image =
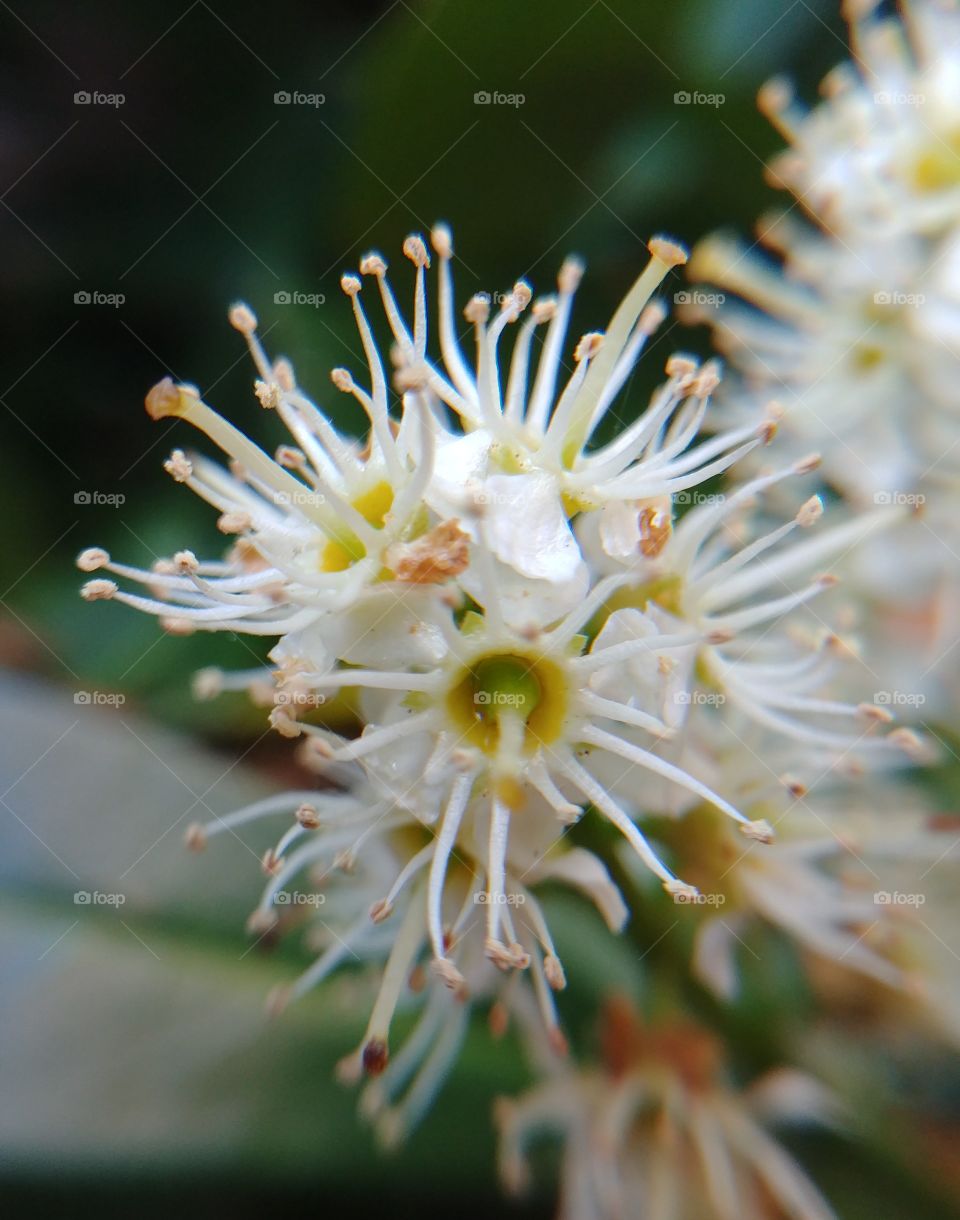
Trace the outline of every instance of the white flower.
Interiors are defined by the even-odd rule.
[[[775,185],[785,185],[834,231],[848,237],[854,231],[882,240],[906,233],[935,231],[954,224],[960,204],[960,152],[956,123],[960,102],[960,14],[953,0],[913,0],[903,19],[876,17],[877,0],[854,0],[846,6],[855,61],[834,69],[823,82],[824,99],[809,112],[795,101],[788,83],[772,80],[761,92],[760,105],[791,144],[771,165],[770,176]]]
[[[556,841],[554,812],[543,800],[528,799],[497,898],[489,887],[485,858],[490,803],[470,797],[470,781],[464,777],[451,800],[468,799],[451,841],[435,835],[413,811],[398,787],[395,800],[381,799],[374,788],[361,781],[348,791],[292,791],[268,798],[188,829],[187,842],[198,851],[219,834],[244,835],[259,823],[293,812],[294,822],[262,857],[268,880],[248,927],[256,935],[306,923],[308,943],[319,955],[294,984],[274,991],[269,1004],[275,1013],[319,984],[346,962],[358,960],[375,964],[382,977],[359,1048],[340,1063],[339,1076],[347,1082],[370,1078],[361,1103],[388,1143],[401,1139],[424,1114],[459,1052],[472,1005],[489,1003],[491,1027],[500,1034],[513,1016],[530,1038],[560,1056],[567,1051],[552,993],[565,987],[565,975],[535,889],[546,880],[565,885],[592,900],[612,932],[620,931],[628,912],[603,863],[589,851]],[[491,963],[484,951],[485,915],[493,901],[499,902],[501,923],[510,930],[511,956]],[[392,1018],[400,1005],[419,1009],[418,1021],[394,1058],[390,1050]],[[434,934],[442,941],[442,981],[423,971],[422,963]],[[439,889],[434,888],[434,858],[444,853]],[[520,985],[507,986],[514,969],[526,976]]]
[[[740,1095],[726,1081],[721,1045],[706,1031],[682,1016],[658,1025],[644,1026],[626,998],[617,997],[607,1001],[601,1034],[603,1063],[592,1070],[554,1072],[519,1100],[501,1099],[495,1112],[501,1140],[501,1174],[508,1189],[519,1194],[529,1183],[528,1148],[539,1136],[558,1135],[564,1144],[559,1220],[616,1220],[627,1215],[656,1215],[664,1220],[712,1216],[730,1220],[759,1220],[771,1214],[770,1205],[798,1220],[831,1220],[833,1212],[797,1163],[777,1143],[765,1128],[776,1122],[828,1123],[836,1119],[837,1105],[826,1089],[811,1078],[783,1068],[769,1073]]]

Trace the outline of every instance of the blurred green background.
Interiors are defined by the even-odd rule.
[[[116,606],[82,604],[73,556],[94,543],[137,565],[184,546],[211,556],[223,547],[210,511],[161,472],[170,448],[195,442],[184,426],[151,423],[141,407],[145,391],[164,374],[195,383],[210,402],[272,449],[282,436],[255,403],[245,347],[225,321],[226,305],[241,297],[257,311],[268,351],[292,357],[301,383],[345,428],[357,425],[328,381],[331,366],[365,367],[338,277],[372,247],[391,260],[402,301],[413,279],[399,249],[404,236],[443,218],[454,227],[458,297],[507,288],[521,275],[548,292],[563,255],[575,251],[588,261],[573,330],[599,329],[645,260],[644,241],[657,231],[691,242],[720,225],[746,232],[775,195],[762,184],[762,162],[780,143],[754,106],[756,88],[775,71],[791,74],[806,94],[845,51],[843,25],[829,0],[596,0],[346,3],[277,0],[269,6],[201,0],[170,4],[13,0],[0,6],[3,349],[0,616],[0,664],[47,678],[68,702],[76,689],[126,692],[125,714],[200,733],[222,758],[283,774],[286,748],[261,739],[262,717],[237,700],[194,706],[188,674],[203,663],[249,664],[247,650],[228,638],[162,636],[154,621]],[[16,1214],[41,1205],[55,1214],[252,1215],[266,1207],[385,1208],[394,1216],[508,1214],[491,1184],[489,1045],[478,1036],[434,1118],[397,1157],[381,1160],[328,1069],[360,1030],[347,998],[303,1005],[289,1025],[242,1039],[205,1083],[217,1097],[217,1072],[231,1077],[220,1109],[244,1097],[252,1118],[223,1143],[217,1124],[111,1156],[108,1140],[6,1141],[3,1194]],[[224,1011],[252,1012],[275,977],[272,962],[244,960],[243,914],[258,881],[237,861],[231,891],[193,907],[162,906],[172,891],[158,880],[132,925],[161,951],[184,1044],[210,1003],[190,980],[216,991]],[[69,809],[71,841],[78,851],[112,809],[158,818],[174,797],[159,766],[142,781],[149,795],[140,801],[128,756],[112,753],[93,729],[33,799]],[[856,1216],[876,1216],[876,1191],[860,1204],[857,1184],[872,1178],[892,1217],[944,1215],[901,1171],[827,1140],[808,1149]],[[106,917],[84,929],[91,962],[75,964],[74,991],[43,993],[46,1038],[71,1041],[71,1008],[94,986],[110,987],[104,964],[131,948]],[[57,879],[26,864],[4,872],[17,901],[11,944],[37,936],[34,916],[50,920]],[[44,736],[18,738],[24,723],[53,723],[34,687],[7,680],[9,766],[30,762]],[[702,346],[702,337],[665,325],[629,390],[639,408],[673,349]],[[165,1066],[145,1075],[131,1046],[113,1092],[141,1089],[140,1108],[150,1109]],[[210,885],[215,861],[181,861],[178,834],[168,860],[176,892]],[[570,950],[587,978],[596,949],[592,926]],[[519,1058],[508,1052],[500,1090],[523,1082]],[[14,1131],[19,1093],[33,1081],[23,1064],[8,1098]],[[477,104],[478,92],[523,95],[522,104]],[[321,295],[318,306],[276,303],[276,293]],[[683,104],[678,93],[722,94],[722,104]],[[316,104],[277,102],[282,93],[323,96]],[[610,971],[636,975],[628,947]],[[550,1215],[547,1197],[521,1214]],[[168,1114],[167,1132],[181,1120],[172,1097]]]

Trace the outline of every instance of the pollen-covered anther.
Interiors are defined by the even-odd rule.
[[[533,303],[531,312],[537,324],[541,324],[550,321],[556,315],[557,309],[557,303],[555,297],[547,297],[539,299]]]
[[[544,957],[543,963],[544,975],[550,987],[558,992],[566,987],[566,977],[561,963],[557,957],[551,954]]]
[[[270,712],[268,718],[270,726],[282,736],[286,738],[295,738],[301,735],[302,728],[291,715],[288,706],[275,706]]]
[[[574,351],[574,360],[579,363],[585,360],[591,360],[598,354],[602,347],[605,336],[599,332],[590,332],[582,336]]]
[[[893,730],[886,739],[892,744],[903,751],[914,760],[927,760],[933,755],[929,746],[919,737],[917,733],[906,727],[902,726]]]
[[[490,297],[486,294],[480,293],[473,296],[464,309],[463,313],[466,320],[471,323],[481,325],[486,323],[490,315]]]
[[[304,452],[295,446],[281,445],[276,450],[275,457],[278,464],[286,469],[305,470],[307,466],[307,461]]]
[[[253,523],[251,516],[246,512],[239,510],[222,513],[217,520],[217,529],[227,535],[246,533],[252,529]]]
[[[401,394],[409,392],[419,392],[428,388],[430,381],[430,370],[424,362],[402,364],[395,372],[393,379],[394,388]]]
[[[573,256],[564,260],[558,274],[558,286],[560,291],[565,294],[570,294],[576,291],[581,281],[585,271],[585,266],[581,260]]]
[[[295,812],[295,819],[302,828],[309,830],[315,830],[319,828],[320,824],[320,819],[319,814],[316,808],[310,804],[304,803],[299,806]]]
[[[511,293],[503,299],[502,310],[510,315],[510,320],[514,321],[528,306],[532,298],[532,290],[527,282],[522,280],[516,283]]]
[[[257,380],[255,384],[255,394],[261,406],[268,410],[276,410],[282,403],[282,395],[280,387],[276,383]]]
[[[669,378],[690,379],[695,375],[699,368],[698,362],[691,357],[680,354],[672,354],[665,362],[665,373]]]
[[[509,1026],[509,1009],[500,1001],[496,1001],[490,1007],[487,1018],[488,1029],[492,1037],[496,1040],[502,1039],[507,1033]]]
[[[825,573],[820,575],[816,578],[814,583],[821,589],[826,589],[836,587],[840,582],[840,578],[834,574]]]
[[[775,833],[771,824],[766,819],[759,819],[739,824],[740,832],[747,838],[768,845],[774,841]]]
[[[274,361],[273,370],[274,377],[281,390],[285,392],[293,392],[296,388],[296,380],[292,364],[286,357],[279,357]]]
[[[218,696],[223,690],[223,671],[215,667],[208,667],[197,671],[193,676],[192,683],[192,689],[193,697],[199,701],[208,701]]]
[[[339,367],[331,370],[330,377],[333,384],[337,390],[347,393],[352,392],[355,388],[355,383],[353,377],[347,369]]]
[[[521,964],[516,951],[521,947],[507,946],[498,940],[487,938],[484,945],[485,954],[492,963],[504,972],[519,968],[522,969],[529,965],[529,955],[523,954],[526,958],[525,964]]]
[[[807,795],[809,790],[807,785],[796,777],[789,774],[785,774],[780,777],[779,781],[796,799],[801,799]]]
[[[700,891],[696,887],[677,878],[673,878],[663,882],[663,890],[676,901],[685,902],[694,902],[699,896]]]
[[[421,236],[415,234],[407,237],[404,242],[402,248],[403,254],[418,267],[430,268],[430,258],[426,245]]]
[[[449,958],[436,958],[432,964],[433,971],[450,990],[457,992],[465,987],[465,977]]]
[[[805,475],[816,471],[822,463],[822,458],[821,454],[814,452],[798,460],[792,467],[793,471],[798,475]]]
[[[385,275],[388,269],[388,265],[382,256],[376,252],[370,252],[360,260],[359,268],[361,275],[373,275],[379,277]]]
[[[199,853],[206,848],[208,841],[206,832],[201,824],[197,823],[190,824],[185,833],[184,839],[187,846],[191,851]]]
[[[857,713],[863,719],[874,724],[887,724],[891,723],[894,717],[888,709],[875,704],[863,702],[857,705]]]
[[[81,589],[81,595],[86,601],[103,600],[108,600],[114,597],[118,590],[118,585],[114,581],[103,579],[96,579],[87,582]]]
[[[342,291],[349,297],[354,297],[360,293],[362,285],[360,280],[357,276],[350,274],[346,274],[341,277],[340,284]]]
[[[394,904],[385,899],[381,899],[374,902],[369,909],[369,914],[372,921],[376,924],[382,923],[391,916],[394,910]]]
[[[287,1009],[291,996],[290,988],[286,986],[277,986],[269,991],[265,1004],[265,1009],[269,1017],[273,1019],[277,1018]]]
[[[158,420],[180,414],[182,409],[182,394],[186,387],[178,387],[171,377],[165,377],[150,389],[145,398],[145,408],[152,419]]]
[[[783,77],[774,77],[766,82],[759,90],[757,96],[757,108],[767,117],[775,117],[782,113],[790,104],[793,99],[793,91],[788,80]]]
[[[193,476],[193,466],[182,450],[175,449],[163,465],[164,470],[178,483],[183,483]]]
[[[710,645],[717,646],[730,642],[735,637],[735,632],[728,628],[718,628],[708,632],[705,636],[705,642]]]
[[[167,634],[183,637],[194,634],[197,629],[191,620],[174,615],[159,617],[159,625]]]
[[[278,856],[273,848],[268,848],[264,853],[261,859],[261,870],[268,876],[273,876],[278,872],[282,862],[282,858]]]
[[[176,553],[173,558],[173,562],[177,572],[181,575],[192,575],[197,573],[200,565],[195,554],[189,550],[183,550]]]
[[[453,256],[452,235],[448,226],[439,222],[431,229],[431,243],[435,252],[443,259],[449,259]]]
[[[663,502],[644,506],[640,509],[638,517],[638,526],[640,538],[639,547],[641,554],[648,558],[654,558],[659,555],[671,537],[672,529],[671,510],[667,499]]]
[[[458,575],[469,566],[469,537],[460,527],[456,518],[441,523],[420,537],[409,543],[398,542],[386,549],[384,560],[399,582],[414,584],[438,583]]]
[[[81,571],[88,572],[96,571],[110,564],[110,557],[108,552],[101,548],[89,548],[80,553],[76,561],[77,566]]]
[[[245,303],[238,303],[231,307],[228,313],[229,322],[237,331],[246,336],[250,336],[256,331],[258,324],[257,317]]]
[[[389,1055],[386,1042],[380,1038],[371,1038],[364,1046],[362,1052],[362,1064],[364,1073],[368,1076],[375,1077],[381,1075],[388,1063]]]
[[[824,509],[822,500],[819,495],[814,495],[803,504],[797,513],[795,519],[800,528],[807,528],[813,525],[822,517]]]
[[[655,258],[671,267],[685,264],[688,260],[689,254],[685,247],[680,244],[660,235],[655,235],[647,242],[647,248]]]

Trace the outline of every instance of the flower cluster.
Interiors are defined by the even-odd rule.
[[[466,359],[454,302],[452,237],[444,226],[403,244],[415,286],[409,313],[397,301],[383,256],[369,253],[343,280],[367,367],[333,370],[332,382],[366,417],[365,438],[343,433],[297,384],[292,366],[262,350],[254,312],[239,304],[228,315],[256,362],[255,396],[289,433],[272,457],[204,402],[194,388],[163,379],[145,398],[150,417],[192,424],[227,456],[228,466],[177,448],[165,470],[215,509],[227,554],[203,560],[187,549],[139,570],[94,547],[79,555],[85,600],[111,600],[157,616],[168,632],[223,631],[266,638],[269,664],[253,670],[199,672],[199,697],[248,691],[317,782],[189,828],[190,846],[284,822],[261,856],[267,882],[249,925],[254,934],[307,923],[315,958],[300,978],[272,995],[274,1010],[316,987],[348,958],[371,962],[379,983],[360,1044],[339,1065],[344,1081],[366,1080],[360,1106],[392,1143],[420,1119],[459,1052],[473,1010],[483,1010],[495,1036],[515,1025],[549,1082],[519,1109],[503,1110],[507,1169],[516,1180],[526,1120],[547,1116],[574,1131],[567,1174],[573,1216],[610,1214],[620,1155],[629,1155],[637,1192],[654,1198],[698,1164],[682,1214],[738,1214],[732,1192],[765,1190],[793,1215],[826,1215],[825,1205],[724,1082],[714,1041],[696,1026],[642,1036],[620,1011],[609,1079],[572,1074],[556,996],[567,984],[543,892],[561,886],[589,900],[613,935],[652,903],[675,903],[695,925],[688,961],[692,977],[723,1000],[737,994],[739,932],[760,921],[782,928],[809,954],[842,963],[911,1003],[920,1002],[921,949],[898,931],[898,910],[869,911],[861,880],[843,875],[859,814],[927,749],[912,728],[894,726],[836,601],[837,570],[905,526],[903,505],[833,503],[809,492],[821,455],[776,439],[783,410],[742,400],[717,427],[710,404],[721,377],[716,363],[677,353],[644,410],[622,410],[629,375],[666,313],[655,292],[688,255],[671,239],[651,238],[648,263],[602,331],[566,340],[581,264],[565,261],[554,294],[537,299],[523,280],[505,294],[472,296],[462,313],[476,358]],[[921,822],[871,842],[878,855],[931,859],[941,843]],[[385,363],[368,316],[367,296],[377,298],[394,342]],[[357,732],[335,733],[323,712],[340,697],[356,712]],[[392,1047],[392,1017],[402,1006],[418,1009],[409,1036]],[[428,271],[437,277],[438,345],[428,341]],[[322,919],[289,902],[290,892],[323,899]],[[592,1124],[605,1131],[605,1161],[589,1157]],[[802,408],[791,438],[814,436]],[[838,488],[832,453],[822,470]],[[813,1095],[796,1085],[781,1100]]]
[[[960,100],[960,11],[952,1],[913,0],[900,18],[878,16],[872,0],[857,0],[847,6],[855,61],[839,66],[822,82],[823,99],[811,110],[803,109],[784,80],[773,80],[760,92],[760,106],[790,144],[769,166],[769,181],[795,196],[788,209],[759,219],[756,242],[750,245],[719,234],[696,247],[689,267],[692,276],[724,291],[693,295],[685,317],[711,326],[716,344],[737,371],[717,412],[718,420],[749,422],[774,398],[787,408],[781,443],[787,452],[823,451],[825,483],[855,507],[896,504],[914,513],[878,547],[866,547],[846,566],[861,598],[879,669],[878,685],[900,688],[906,680],[934,712],[943,712],[956,696],[959,658],[955,625],[960,586],[956,580],[960,513],[955,374],[960,351],[960,152],[957,117]]]

